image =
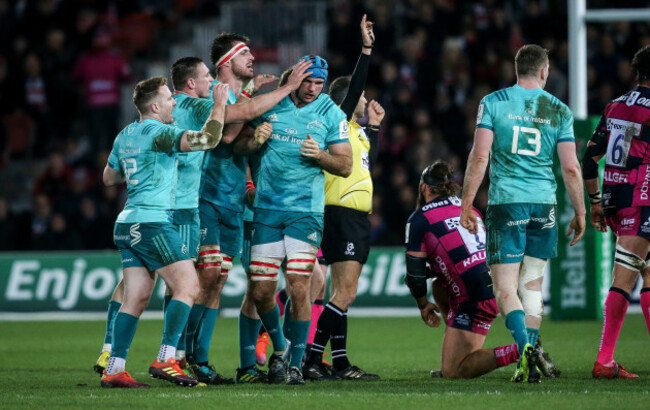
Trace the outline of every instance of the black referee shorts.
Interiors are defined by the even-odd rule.
[[[337,262],[353,260],[365,264],[368,258],[370,243],[370,223],[366,212],[344,207],[329,205],[325,207],[324,218],[324,225],[323,238],[321,244],[321,249],[325,260],[330,264]]]

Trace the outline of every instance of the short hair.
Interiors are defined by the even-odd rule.
[[[216,64],[220,58],[224,56],[233,46],[233,43],[238,42],[242,42],[248,44],[250,40],[249,38],[243,35],[232,33],[228,33],[224,32],[217,35],[214,39],[211,46],[210,57],[212,64],[216,66]]]
[[[456,195],[460,192],[460,186],[452,181],[453,174],[453,170],[449,164],[442,160],[437,160],[423,171],[421,178],[421,182],[425,183],[431,189],[432,193],[445,197]]]
[[[632,67],[636,70],[638,79],[640,81],[645,81],[650,80],[650,45],[646,45],[637,51],[634,56],[632,62]]]
[[[133,100],[136,107],[141,114],[149,112],[149,108],[148,106],[154,98],[158,97],[159,87],[167,85],[167,78],[163,76],[155,76],[138,82],[134,89]]]
[[[293,67],[289,67],[291,68],[286,69],[281,75],[279,80],[278,87],[280,87],[284,85],[288,82],[288,78],[289,78],[293,71]]]
[[[183,57],[174,62],[171,68],[171,78],[173,86],[175,90],[180,90],[184,88],[188,79],[195,76],[198,65],[204,61],[197,57]]]
[[[532,44],[521,46],[515,57],[515,66],[517,77],[534,76],[537,74],[538,70],[548,63],[548,50],[540,46]]]
[[[348,92],[351,80],[351,76],[343,76],[337,78],[330,84],[329,91],[329,95],[332,100],[336,104],[340,106],[345,98]]]

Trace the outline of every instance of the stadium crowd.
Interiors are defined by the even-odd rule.
[[[112,225],[126,198],[123,188],[103,187],[100,176],[115,134],[132,119],[121,116],[121,86],[145,78],[147,62],[168,59],[170,41],[181,33],[181,22],[220,14],[219,3],[205,0],[131,1],[49,0],[27,1],[0,0],[0,37],[9,40],[0,42],[0,250],[112,249]],[[351,73],[358,56],[358,22],[365,11],[375,23],[374,30],[381,47],[374,50],[367,82],[366,99],[376,99],[386,110],[385,126],[381,129],[379,159],[373,171],[375,190],[372,220],[372,245],[401,245],[404,241],[403,225],[414,208],[420,171],[435,159],[445,159],[457,170],[453,178],[460,184],[475,125],[476,112],[481,96],[514,83],[513,54],[525,43],[538,43],[549,50],[552,75],[545,89],[567,103],[568,50],[566,2],[557,0],[523,1],[518,0],[458,1],[449,0],[367,1],[338,0],[328,2],[326,57],[330,65],[330,79]],[[629,60],[640,46],[650,43],[650,25],[644,22],[588,25],[588,114],[599,115],[609,101],[633,87],[636,77]],[[588,7],[647,7],[646,0],[611,1],[589,1]],[[476,198],[479,209],[486,206],[487,191],[482,190]]]

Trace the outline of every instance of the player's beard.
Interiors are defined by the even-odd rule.
[[[242,67],[237,66],[233,66],[232,72],[235,77],[239,79],[244,83],[251,80],[254,76],[254,72],[252,68],[249,70],[246,66]]]

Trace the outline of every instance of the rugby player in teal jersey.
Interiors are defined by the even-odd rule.
[[[274,351],[269,360],[269,382],[280,383],[286,379],[287,384],[304,384],[301,364],[307,340],[311,314],[310,291],[310,278],[322,236],[324,204],[324,170],[336,175],[347,177],[352,169],[351,149],[348,139],[348,126],[345,114],[322,90],[327,77],[327,63],[322,57],[311,55],[299,60],[311,62],[310,76],[303,81],[300,87],[266,113],[252,122],[253,127],[265,122],[272,124],[273,131],[266,144],[262,145],[252,166],[253,178],[256,182],[250,274],[251,278],[249,292],[253,299],[263,324],[273,342]],[[286,256],[287,260],[286,276],[290,298],[285,315],[284,325],[281,329],[279,310],[274,297],[280,265]],[[285,362],[287,353],[290,358],[288,371]],[[288,347],[285,337],[291,342]]]
[[[110,186],[127,182],[127,201],[115,224],[114,241],[122,256],[124,284],[123,303],[114,321],[111,354],[101,380],[102,387],[149,387],[134,380],[125,369],[127,354],[136,329],[139,317],[147,304],[154,286],[157,271],[174,293],[165,313],[163,336],[158,356],[148,369],[151,376],[187,386],[194,386],[198,382],[182,372],[175,359],[176,347],[199,289],[196,273],[190,254],[173,222],[173,205],[175,201],[177,174],[176,153],[212,149],[219,143],[222,133],[228,89],[228,85],[219,85],[213,92],[214,104],[206,121],[199,131],[187,131],[173,126],[172,110],[176,104],[168,87],[166,78],[158,76],[142,81],[136,85],[133,98],[140,115],[140,120],[128,125],[116,138],[103,175],[105,185]]]
[[[308,63],[301,64],[286,84],[270,92],[253,97],[255,91],[250,89],[243,98],[242,85],[247,81],[256,81],[260,76],[253,78],[252,64],[254,59],[247,45],[248,38],[235,34],[223,33],[215,37],[211,51],[211,59],[216,68],[217,78],[213,84],[226,83],[231,88],[226,111],[226,126],[222,143],[217,148],[206,153],[201,180],[199,208],[201,227],[201,243],[197,265],[201,287],[201,292],[190,314],[187,330],[187,356],[191,371],[200,380],[209,380],[213,372],[208,360],[208,354],[219,308],[221,292],[231,269],[233,258],[239,256],[242,248],[244,200],[246,192],[246,177],[247,157],[233,152],[233,142],[239,133],[244,121],[252,119],[253,112],[246,107],[252,106],[257,117],[296,89],[307,76]],[[263,142],[271,133],[256,131],[258,141]],[[258,85],[270,80],[262,75]],[[267,131],[268,124],[259,129]]]
[[[553,172],[553,154],[557,150],[561,165],[564,182],[575,211],[567,236],[573,233],[572,246],[579,241],[585,230],[585,209],[580,165],[577,158],[573,130],[573,115],[567,106],[543,89],[549,74],[549,62],[546,50],[536,45],[525,45],[516,53],[515,62],[517,84],[485,96],[479,105],[474,144],[469,156],[463,187],[461,224],[472,233],[477,233],[477,217],[471,207],[490,161],[490,183],[486,216],[487,238],[487,261],[493,276],[495,297],[500,311],[520,351],[521,361],[512,379],[516,382],[539,382],[537,363],[539,355],[534,349],[543,314],[542,285],[543,274],[548,258],[557,257],[556,184]]]

